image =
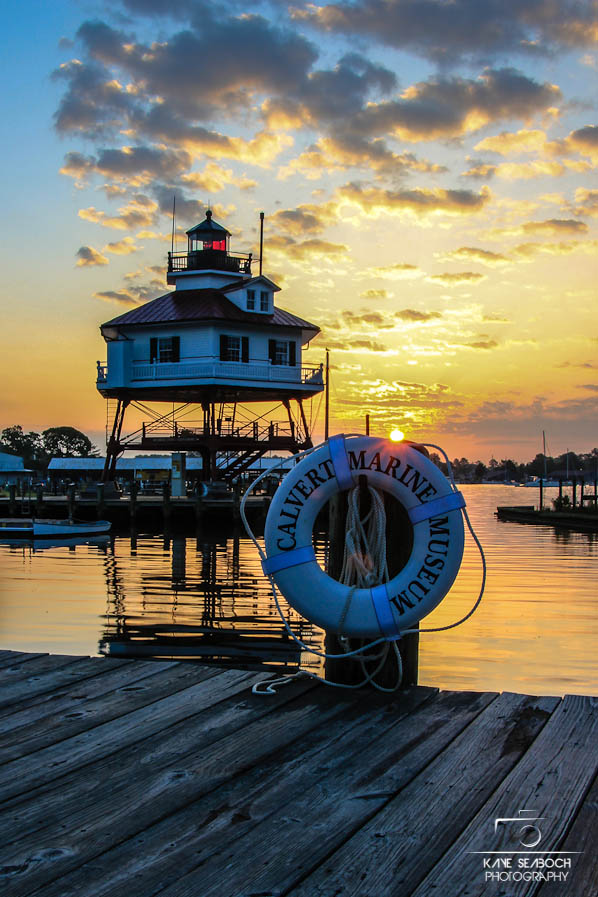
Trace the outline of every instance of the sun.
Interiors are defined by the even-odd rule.
[[[395,442],[401,442],[405,437],[404,433],[398,429],[393,429],[390,433],[390,439]]]

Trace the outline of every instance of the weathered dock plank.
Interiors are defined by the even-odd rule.
[[[593,698],[567,695],[554,712],[536,739],[510,774],[502,780],[491,797],[473,818],[461,836],[413,893],[413,897],[428,897],[432,894],[452,893],[460,882],[462,897],[485,897],[494,883],[494,893],[499,894],[502,887],[500,883],[486,882],[482,867],[482,851],[514,850],[509,826],[500,826],[495,834],[493,830],[495,818],[515,816],[520,808],[532,810],[534,816],[541,819],[542,851],[560,850],[571,821],[575,816],[598,769],[598,754],[595,748],[598,738],[598,702]],[[537,881],[516,881],[508,883],[508,897],[532,897],[540,889]],[[563,888],[563,894],[579,897],[585,896]]]
[[[223,843],[235,842],[275,811],[292,807],[297,796],[309,783],[319,781],[333,769],[344,764],[347,756],[363,751],[378,737],[435,695],[434,688],[411,688],[392,705],[376,696],[370,702],[368,714],[364,714],[360,701],[343,699],[332,717],[325,713],[320,723],[301,737],[293,739],[243,773],[206,795],[148,828],[139,835],[120,843],[102,855],[100,859],[86,864],[42,891],[45,896],[76,897],[86,883],[92,884],[95,897],[111,894],[126,884],[128,897],[153,897],[222,849]]]
[[[451,845],[462,829],[491,795],[496,785],[514,766],[537,735],[559,702],[558,698],[536,698],[506,693],[501,695],[470,723],[451,744],[392,800],[297,888],[291,891],[292,897],[322,897],[333,892],[340,897],[388,897],[393,894],[410,894]]]
[[[202,708],[207,708],[229,696],[244,691],[251,682],[257,680],[255,675],[233,670],[217,671],[209,667],[202,671],[198,670],[196,681],[191,685],[164,698],[120,716],[118,725],[109,722],[14,761],[4,764],[0,769],[0,792],[5,799],[29,793],[31,789],[46,785],[54,786],[58,778],[76,770],[81,767],[156,735],[163,730],[194,715],[196,701],[201,701]]]
[[[301,678],[267,697],[251,695],[250,686],[265,675],[196,664],[39,657],[21,660],[18,653],[0,673],[0,703],[6,693],[10,701],[0,713],[0,892],[3,897],[104,897],[125,890],[130,897],[441,897],[589,897],[597,892],[598,876],[593,856],[598,838],[598,700],[590,698],[444,692],[417,686],[391,697],[367,692],[340,692]],[[516,816],[524,808],[541,818],[543,851],[571,851],[572,869],[565,882],[487,880],[482,865],[483,852],[514,849],[507,827],[493,831],[496,818]],[[71,681],[66,673],[76,671],[88,675]],[[25,684],[43,688],[29,697]]]
[[[598,839],[598,775],[585,797],[575,820],[562,844],[562,849],[566,851],[580,851],[574,854],[567,880],[567,893],[581,897],[598,894],[598,862],[596,862],[596,854]],[[554,881],[542,885],[538,893],[538,897],[563,897],[563,883]]]
[[[124,661],[122,669],[111,662],[107,663],[108,672],[75,684],[69,689],[60,689],[60,695],[51,700],[32,706],[14,714],[11,732],[1,731],[4,720],[0,719],[0,764],[25,756],[89,730],[187,688],[221,671],[216,669],[210,671],[193,664]]]
[[[2,895],[22,895],[59,877],[108,850],[111,846],[139,833],[161,819],[250,768],[342,710],[336,695],[324,695],[318,700],[311,695],[318,690],[301,682],[289,687],[289,693],[272,699],[279,705],[271,708],[262,698],[247,699],[260,717],[224,738],[215,740],[208,729],[204,736],[209,742],[205,748],[192,734],[180,733],[177,749],[169,761],[155,760],[152,750],[137,766],[139,774],[133,778],[127,776],[128,784],[121,787],[110,777],[111,791],[106,794],[106,779],[102,790],[97,789],[97,799],[83,808],[67,804],[60,813],[59,805],[54,810],[54,825],[45,831],[26,836],[2,851],[2,864],[17,871],[3,882]]]
[[[19,652],[8,650],[0,651],[0,670],[6,667],[10,667],[22,662],[27,662],[43,656],[47,656],[46,652],[35,653]]]

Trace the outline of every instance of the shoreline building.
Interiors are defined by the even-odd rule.
[[[126,450],[196,452],[202,456],[202,478],[230,482],[268,451],[297,453],[312,444],[303,402],[324,390],[323,366],[309,367],[302,364],[302,348],[319,333],[319,327],[274,305],[274,296],[281,288],[261,273],[252,276],[252,254],[232,254],[229,248],[230,232],[213,220],[209,209],[203,222],[187,231],[187,252],[169,252],[167,282],[176,289],[100,325],[107,347],[107,363],[97,362],[97,389],[113,404],[103,480],[114,478],[117,458]],[[151,415],[137,431],[123,437],[124,414],[130,405]],[[282,421],[269,418],[252,405],[274,401],[282,405],[286,416]],[[148,409],[148,403],[168,403],[167,411]]]

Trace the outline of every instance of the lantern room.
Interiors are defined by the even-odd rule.
[[[205,221],[186,231],[188,246],[185,252],[169,252],[167,280],[168,284],[176,284],[177,289],[195,288],[200,284],[194,275],[198,272],[202,272],[202,286],[208,287],[214,285],[219,286],[231,280],[231,275],[241,277],[251,276],[252,254],[231,253],[229,247],[230,232],[224,227],[213,220],[211,210],[207,209]],[[222,272],[225,276],[209,280],[205,276],[205,272]]]
[[[229,244],[230,232],[218,223],[212,220],[212,211],[208,209],[206,213],[206,219],[201,223],[192,228],[186,232],[188,239],[188,253],[203,252],[228,252]]]

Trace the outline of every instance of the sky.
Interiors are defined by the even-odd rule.
[[[9,2],[5,17],[3,114],[7,126],[1,179],[5,226],[2,248],[5,285],[1,369],[0,428],[18,423],[28,430],[69,424],[87,433],[102,446],[107,406],[95,389],[95,361],[106,359],[99,324],[164,292],[166,253],[170,247],[172,203],[176,195],[178,249],[184,248],[184,231],[203,219],[207,206],[231,232],[232,251],[258,251],[259,211],[265,211],[264,272],[282,287],[277,304],[318,324],[322,331],[303,358],[316,365],[331,351],[331,432],[362,430],[366,412],[377,436],[399,426],[410,439],[438,442],[454,457],[528,460],[541,450],[544,429],[550,453],[589,451],[598,444],[598,318],[596,312],[598,225],[598,6],[589,0],[359,0],[260,3],[147,0],[56,0],[52,2]]]

